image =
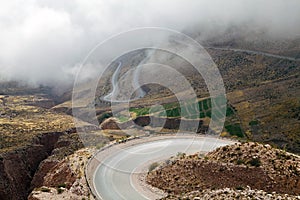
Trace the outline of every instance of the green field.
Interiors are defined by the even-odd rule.
[[[177,118],[181,117],[187,119],[198,119],[211,118],[214,120],[222,119],[224,116],[224,110],[220,108],[220,104],[224,103],[224,99],[220,98],[216,98],[212,100],[211,98],[207,98],[199,101],[197,103],[193,102],[186,102],[181,105],[178,102],[174,103],[164,104],[163,107],[166,110],[162,111],[161,109],[151,109],[151,114],[158,116],[158,117]],[[231,105],[227,104],[226,111],[226,124],[225,128],[227,132],[234,136],[240,137],[244,137],[242,129],[239,123],[237,123],[237,117],[235,113],[235,109]],[[134,112],[136,115],[136,117],[149,115],[150,108],[130,108],[130,112]],[[212,105],[214,105],[214,111],[212,114]]]
[[[158,115],[156,116],[164,117],[166,112],[167,117],[171,118],[178,117],[183,117],[188,119],[203,118],[207,117],[209,118],[214,117],[217,119],[224,117],[224,115],[218,107],[218,99],[214,100],[215,109],[214,116],[212,116],[212,102],[210,98],[208,98],[201,101],[198,101],[198,105],[197,103],[184,103],[180,107],[180,103],[171,103],[163,105],[165,111],[161,111],[160,109],[157,109],[157,111],[154,109],[151,110],[152,114],[157,113]],[[130,108],[129,111],[132,112],[136,113],[136,117],[142,116],[149,115],[150,108]],[[234,115],[234,109],[229,105],[227,105],[226,112],[226,116],[229,117]]]

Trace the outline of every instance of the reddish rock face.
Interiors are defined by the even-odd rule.
[[[57,164],[60,162],[57,160],[51,160],[45,159],[47,160],[42,161],[37,172],[34,176],[31,183],[31,190],[35,188],[39,188],[39,187],[43,186],[44,178],[49,171],[51,169]]]
[[[44,186],[49,187],[53,187],[55,188],[59,186],[60,185],[65,184],[68,189],[70,188],[75,181],[77,177],[66,162],[58,162],[60,163],[56,163],[56,165],[52,166],[53,167],[49,166],[46,165],[42,166],[47,174],[47,178],[46,176],[42,181],[37,184],[39,184],[38,187]],[[40,169],[37,174],[37,176],[39,176],[44,175],[40,172],[42,171]],[[48,171],[47,172],[47,167],[48,169]],[[52,167],[50,168],[48,168],[48,167]]]
[[[36,138],[34,144],[26,147],[15,150],[1,154],[0,165],[0,199],[7,199],[14,200],[27,199],[28,194],[30,190],[31,181],[41,161],[45,159],[49,155],[58,139],[63,133],[55,132],[57,133],[47,133],[40,136]]]

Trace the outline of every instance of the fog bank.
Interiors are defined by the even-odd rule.
[[[242,27],[253,31],[264,32],[266,36],[280,39],[300,37],[300,0],[294,0],[187,0],[128,0],[124,1],[118,0],[91,0],[87,1],[81,0],[30,0],[26,1],[16,0],[5,1],[1,0],[0,8],[0,78],[8,80],[19,80],[35,85],[43,84],[49,86],[71,86],[75,75],[82,61],[93,47],[108,37],[133,28],[150,26],[170,28],[178,31],[201,32],[202,39],[224,33],[232,27]]]

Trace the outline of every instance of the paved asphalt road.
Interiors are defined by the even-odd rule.
[[[179,152],[184,152],[188,154],[199,152],[205,152],[210,151],[218,147],[233,143],[232,141],[224,140],[208,137],[194,137],[181,138],[171,138],[148,142],[120,149],[107,157],[97,168],[94,174],[94,185],[99,199],[108,200],[117,200],[121,199],[132,200],[139,200],[148,199],[150,198],[145,196],[135,189],[135,187],[132,183],[131,176],[135,172],[136,168],[144,163],[150,163],[156,160],[166,159],[177,154]]]

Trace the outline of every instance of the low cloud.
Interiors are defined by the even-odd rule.
[[[75,75],[82,61],[91,49],[100,42],[112,35],[133,28],[149,26],[172,28],[178,31],[201,32],[204,38],[224,33],[231,27],[243,27],[252,31],[263,31],[269,36],[281,38],[300,37],[300,0],[294,0],[215,0],[153,0],[149,1],[143,0],[91,0],[87,1],[79,0],[70,1],[66,0],[31,0],[25,1],[17,0],[1,1],[0,4],[0,77],[9,80],[20,80],[35,85],[42,84],[50,86],[64,85],[71,86]]]

